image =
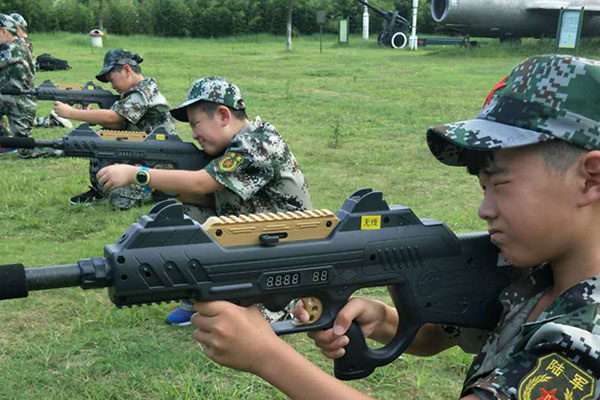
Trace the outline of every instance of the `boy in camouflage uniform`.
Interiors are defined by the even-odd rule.
[[[206,219],[206,214],[197,204],[203,207],[205,203],[204,196],[214,193],[216,215],[236,215],[269,212],[297,211],[312,208],[306,181],[294,156],[274,126],[262,122],[258,116],[252,121],[248,120],[239,88],[219,76],[198,79],[192,86],[185,101],[170,113],[178,120],[190,123],[195,138],[208,155],[217,157],[201,171],[161,170],[151,169],[144,171],[129,165],[114,165],[103,168],[98,174],[99,181],[108,190],[137,182],[136,174],[147,174],[146,185],[157,190],[179,194],[179,198],[185,205],[186,214],[201,223]],[[193,311],[193,302],[183,302],[181,307],[170,314],[166,322],[179,325],[188,324]]]
[[[11,13],[9,16],[14,20],[16,24],[17,34],[18,37],[24,39],[25,42],[33,58],[34,53],[33,46],[32,42],[28,35],[27,31],[28,25],[26,21],[20,14],[16,13]]]
[[[139,64],[143,61],[142,55],[123,49],[114,49],[107,52],[104,58],[104,68],[95,76],[100,82],[110,82],[113,88],[121,95],[121,99],[113,104],[109,110],[91,109],[80,110],[69,105],[58,101],[54,103],[54,111],[61,117],[68,118],[99,125],[109,129],[151,132],[157,128],[164,128],[169,134],[176,135],[174,122],[169,112],[170,107],[165,97],[161,94],[155,81],[151,78],[144,78]],[[102,167],[97,159],[91,158],[89,170],[90,174],[91,188],[86,192],[71,198],[71,204],[80,204],[100,201],[108,197],[112,205],[119,209],[127,209],[147,201],[152,201],[152,196],[136,185],[130,185],[118,189],[107,191],[97,181],[96,174]]]
[[[433,355],[458,343],[479,351],[467,375],[461,396],[462,400],[579,400],[600,398],[600,227],[600,91],[600,62],[567,56],[544,56],[529,58],[515,68],[490,102],[474,120],[429,128],[426,139],[432,152],[445,165],[467,166],[470,173],[477,175],[484,192],[478,215],[488,223],[491,239],[515,267],[531,269],[525,277],[504,289],[500,296],[504,311],[496,328],[478,343],[473,343],[473,331],[464,330],[452,338],[443,326],[428,324],[421,328],[407,352],[418,355]],[[294,399],[363,399],[367,397],[320,370],[298,354],[260,321],[254,308],[243,308],[227,302],[197,303],[192,322],[198,328],[194,335],[210,358],[225,366],[254,373],[268,381]],[[396,309],[374,300],[355,297],[340,311],[332,329],[309,334],[325,355],[335,359],[341,357],[349,340],[344,334],[354,319],[366,336],[385,344],[395,336],[399,321]],[[297,317],[307,322],[307,313],[297,308]]]
[[[55,112],[51,112],[49,116],[41,117],[36,117],[33,122],[33,127],[41,127],[46,128],[61,127],[72,128],[72,124],[69,120],[57,116]],[[27,22],[19,13],[11,13],[9,16],[15,21],[17,30],[17,36],[24,40],[31,55],[31,59],[35,60],[32,42],[27,33],[28,26]],[[62,151],[50,149],[46,149],[42,150],[36,149],[35,152],[40,153],[39,156],[58,156],[62,155]],[[30,154],[32,159],[37,154]],[[33,65],[31,70],[35,70],[35,65]]]
[[[0,13],[0,88],[7,88],[30,89],[34,87],[34,63],[25,41],[17,36],[17,27],[15,21],[7,15]],[[8,118],[10,130],[4,125],[0,123],[0,136],[14,136],[29,137],[31,133],[33,120],[37,109],[37,103],[34,97],[29,95],[10,96],[6,95],[0,95],[0,120],[4,115]]]

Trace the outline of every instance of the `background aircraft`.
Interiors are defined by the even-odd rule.
[[[463,35],[485,37],[495,37],[504,40],[509,40],[524,37],[555,37],[561,8],[576,8],[585,7],[584,20],[582,28],[582,36],[600,35],[600,0],[431,0],[432,18],[443,25],[448,32]]]

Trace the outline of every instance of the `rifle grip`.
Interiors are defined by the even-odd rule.
[[[345,347],[346,352],[344,356],[338,359],[334,360],[334,372],[337,379],[346,380],[360,379],[369,376],[377,367],[389,364],[399,357],[408,347],[411,344],[422,324],[407,320],[404,324],[400,319],[395,338],[382,348],[374,349],[369,348],[366,342],[360,326],[354,321],[346,333],[351,341]]]
[[[369,362],[369,358],[367,355],[369,348],[366,343],[365,338],[359,325],[354,320],[346,333],[350,340],[345,347],[346,352],[341,358],[334,360],[334,373],[336,378],[343,380],[359,379],[370,375],[374,370],[377,365],[373,365]]]

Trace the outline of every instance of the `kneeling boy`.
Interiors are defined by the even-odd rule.
[[[189,123],[193,131],[193,136],[207,154],[216,158],[203,169],[199,171],[165,170],[141,168],[128,165],[116,165],[105,167],[98,172],[99,183],[109,190],[136,183],[160,191],[178,194],[186,212],[190,217],[202,223],[206,217],[196,205],[203,207],[206,203],[206,195],[214,195],[216,215],[221,216],[271,212],[280,212],[313,209],[306,181],[298,164],[283,138],[271,124],[262,122],[258,116],[250,122],[245,111],[246,107],[239,88],[221,77],[208,77],[197,80],[192,86],[185,101],[170,112],[175,119]],[[182,302],[181,307],[171,313],[167,319],[168,324],[189,325],[193,309],[193,302]]]

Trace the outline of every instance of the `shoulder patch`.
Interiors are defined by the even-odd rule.
[[[571,361],[556,353],[552,353],[543,357],[538,358],[536,367],[520,381],[518,389],[518,400],[581,400],[592,399],[594,388],[594,378]]]
[[[237,153],[233,152],[229,152],[220,159],[219,164],[219,170],[226,172],[230,172],[235,170],[242,164],[244,160],[243,156]]]

